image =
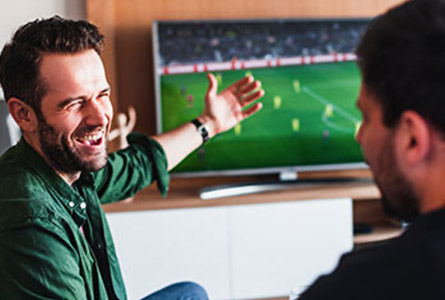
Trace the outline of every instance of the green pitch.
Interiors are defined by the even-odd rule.
[[[354,136],[359,127],[361,116],[355,105],[356,99],[359,91],[360,77],[359,71],[354,62],[320,64],[221,72],[215,72],[220,83],[219,91],[250,72],[256,79],[261,81],[266,94],[260,101],[264,104],[262,110],[233,129],[214,138],[203,147],[194,152],[174,170],[178,172],[193,171],[227,170],[292,166],[300,166],[362,162],[363,158],[359,147],[355,141]],[[191,120],[202,113],[207,85],[206,73],[167,75],[161,76],[162,120],[163,131],[170,130]]]

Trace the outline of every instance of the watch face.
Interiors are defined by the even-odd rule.
[[[200,134],[201,134],[205,142],[208,138],[208,132],[206,127],[204,126],[206,125],[203,125],[199,127],[198,130]]]
[[[200,120],[195,119],[190,122],[195,125],[199,134],[202,136],[203,142],[204,144],[208,139],[209,141],[209,135],[206,126],[199,121]]]

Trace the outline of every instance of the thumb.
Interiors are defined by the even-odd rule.
[[[216,79],[214,75],[212,73],[208,73],[207,76],[209,83],[206,95],[208,97],[212,97],[216,96],[217,92],[217,88],[218,84]]]

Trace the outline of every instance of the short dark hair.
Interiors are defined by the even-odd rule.
[[[372,21],[357,48],[358,64],[362,72],[363,82],[370,92],[374,94],[382,106],[385,126],[393,127],[397,124],[402,113],[407,110],[414,110],[445,135],[445,0],[411,0],[390,10]]]
[[[100,32],[97,27],[86,21],[77,21],[65,19],[57,16],[46,19],[38,19],[21,26],[15,33],[10,43],[5,45],[0,55],[0,83],[3,89],[6,100],[15,97],[20,99],[29,105],[40,115],[40,106],[42,97],[46,94],[46,88],[40,77],[40,63],[44,54],[65,53],[76,53],[86,50],[93,49],[100,55],[104,44],[104,37]]]

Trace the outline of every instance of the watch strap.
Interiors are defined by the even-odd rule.
[[[203,144],[207,142],[209,139],[209,134],[206,126],[201,122],[197,119],[194,119],[190,122],[193,124],[194,124],[197,129],[198,133],[202,136],[203,142]]]

